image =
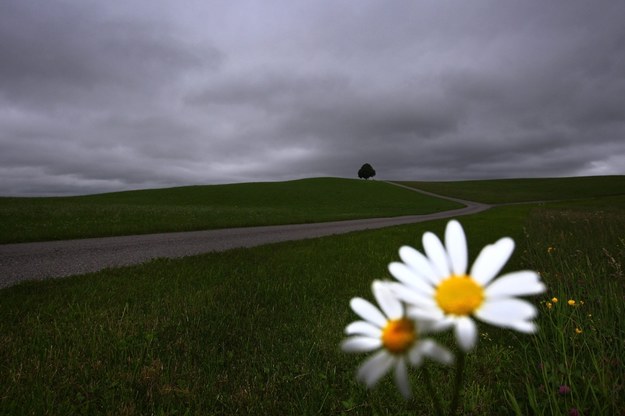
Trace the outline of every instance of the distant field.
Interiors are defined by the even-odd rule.
[[[318,222],[361,218],[424,214],[457,208],[462,206],[448,201],[430,197],[381,182],[333,178],[316,178],[293,181],[181,187],[162,189],[132,191],[72,197],[18,198],[0,198],[0,243],[35,241],[196,230],[248,226]]]
[[[397,183],[425,190],[443,195],[469,200],[488,203],[521,202],[591,198],[608,196],[625,195],[625,176],[595,176],[591,177],[522,179],[480,180],[445,182],[397,181]]]

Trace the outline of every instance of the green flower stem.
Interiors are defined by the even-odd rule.
[[[428,368],[427,370],[427,365],[422,366],[422,370],[426,386],[431,397],[433,401],[435,409],[435,414],[439,416],[443,415],[441,403],[439,399],[438,395],[432,384],[431,378]]]
[[[450,416],[456,416],[458,407],[464,377],[465,357],[465,353],[460,350],[457,356],[456,367],[456,374],[454,390],[452,401],[450,408]]]

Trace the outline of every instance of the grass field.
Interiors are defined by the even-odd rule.
[[[595,176],[593,177],[558,178],[518,179],[484,180],[448,182],[418,182],[414,181],[406,182],[402,181],[398,183],[440,194],[468,200],[490,203],[499,203],[585,199],[596,197],[617,196],[625,195],[625,176]]]
[[[428,229],[441,237],[446,220],[425,223],[282,244],[149,263],[64,279],[28,283],[0,290],[0,414],[104,414],[115,415],[164,414],[324,414],[370,415],[432,414],[432,402],[423,385],[420,369],[411,372],[414,399],[405,402],[388,376],[372,391],[354,380],[355,369],[366,356],[345,354],[339,348],[345,326],[357,318],[347,305],[354,295],[371,299],[371,280],[390,278],[385,266],[398,258],[397,249],[405,243],[421,249],[421,234]],[[540,332],[533,337],[481,324],[478,348],[467,356],[467,371],[461,415],[504,414],[568,414],[573,408],[583,415],[616,415],[625,413],[625,299],[625,199],[593,198],[573,204],[516,205],[501,207],[460,219],[467,233],[471,262],[481,247],[507,234],[517,240],[517,248],[506,270],[529,268],[539,271],[550,291],[532,299],[539,309]],[[448,403],[453,368],[427,364],[444,403]]]
[[[45,198],[0,198],[0,243],[34,241],[195,230],[250,226],[317,222],[363,218],[423,214],[461,207],[461,205],[445,200],[430,197],[381,182],[333,178],[317,178],[284,182],[181,187],[175,188],[133,191],[73,197]]]

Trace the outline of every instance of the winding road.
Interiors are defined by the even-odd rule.
[[[442,196],[391,182],[387,183],[439,198],[451,200],[466,205],[462,208],[430,214],[303,224],[235,228],[215,230],[139,235],[44,242],[9,244],[0,245],[0,288],[7,287],[22,281],[47,279],[99,271],[105,268],[123,266],[142,263],[155,258],[174,258],[210,252],[224,251],[233,248],[250,247],[279,242],[306,239],[345,233],[461,216],[478,213],[490,209],[491,205]]]

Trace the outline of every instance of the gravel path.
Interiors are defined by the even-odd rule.
[[[312,238],[361,230],[380,228],[473,214],[489,209],[490,205],[450,198],[423,191],[418,192],[463,203],[467,207],[431,214],[305,224],[236,228],[216,230],[141,235],[30,243],[8,244],[0,245],[0,288],[9,286],[22,281],[36,280],[94,272],[107,268],[142,263],[151,259],[162,257],[173,258],[241,247],[251,247],[271,243]],[[415,189],[389,182],[389,183],[415,191]]]

